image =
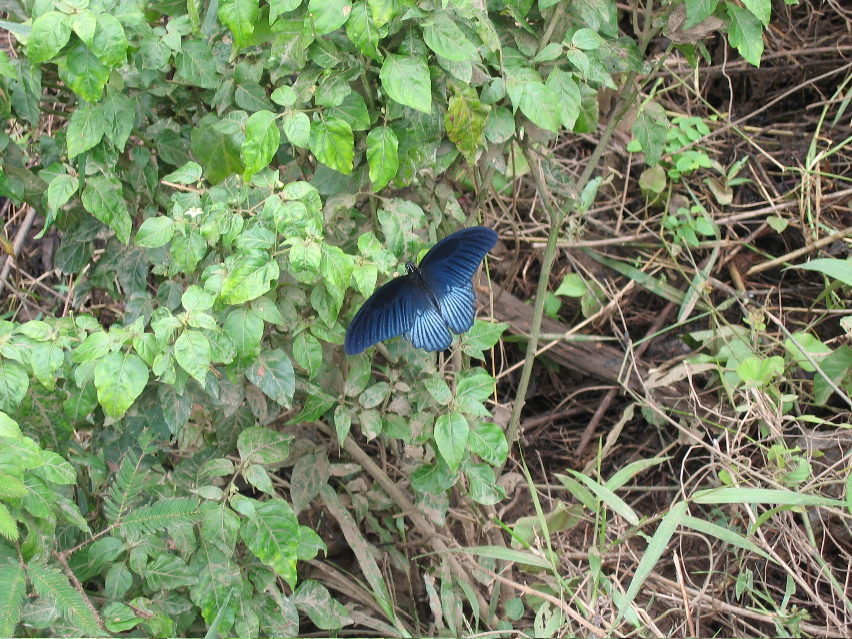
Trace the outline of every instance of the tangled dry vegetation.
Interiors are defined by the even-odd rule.
[[[617,600],[629,590],[660,516],[699,488],[727,482],[749,487],[792,487],[801,492],[843,498],[850,465],[849,398],[836,392],[823,406],[812,403],[813,376],[788,377],[775,383],[790,399],[790,411],[778,411],[766,388],[723,384],[707,356],[719,347],[713,340],[742,330],[766,356],[780,353],[789,334],[806,330],[835,348],[846,340],[838,321],[849,312],[848,289],[831,287],[820,273],[784,268],[814,257],[848,257],[852,231],[852,125],[852,10],[838,0],[789,7],[777,2],[760,69],[729,59],[723,40],[715,40],[714,63],[693,72],[682,58],[670,57],[656,69],[652,86],[670,114],[706,123],[710,132],[691,142],[717,164],[687,175],[649,204],[639,185],[642,168],[630,162],[630,116],[619,126],[600,164],[603,183],[594,206],[566,222],[550,287],[554,292],[570,273],[580,275],[594,298],[563,296],[561,307],[542,326],[541,352],[526,399],[519,448],[501,477],[510,499],[487,513],[457,493],[447,527],[438,527],[410,503],[397,484],[403,451],[350,446],[338,454],[359,463],[399,506],[409,503],[412,526],[405,540],[375,537],[393,526],[327,531],[331,559],[311,562],[314,577],[361,605],[360,628],[382,631],[371,595],[348,576],[360,572],[358,544],[364,534],[385,555],[383,578],[395,596],[399,614],[425,633],[441,633],[445,622],[433,612],[448,601],[435,591],[436,577],[452,571],[487,615],[494,592],[553,602],[564,614],[568,634],[632,633],[628,625],[611,628]],[[762,557],[696,531],[677,531],[660,559],[643,578],[633,606],[645,636],[849,636],[852,625],[852,533],[848,511],[691,504],[691,514],[745,534],[766,554]],[[531,163],[530,173],[483,203],[484,217],[503,239],[490,266],[494,287],[478,293],[489,314],[513,325],[491,363],[500,380],[495,414],[507,423],[523,353],[540,258],[549,225],[548,208],[558,206],[585,165],[596,139],[565,139]],[[21,321],[70,311],[74,282],[58,280],[50,263],[58,236],[32,240],[38,229],[6,204],[6,235],[22,249],[1,271],[8,316]],[[617,489],[620,499],[642,518],[636,526],[613,510],[589,516],[559,478],[573,469],[608,479],[633,462],[647,462],[647,469]],[[428,554],[443,549],[512,545],[504,528],[522,520],[532,532],[529,543],[538,552],[554,552],[573,591],[560,590],[551,578],[472,552]],[[700,202],[719,231],[691,246],[666,220]],[[548,541],[540,534],[539,511],[553,534]],[[795,462],[809,473],[790,483]],[[533,627],[529,611],[515,627]],[[374,515],[392,520],[397,509]],[[597,576],[607,575],[609,592]]]

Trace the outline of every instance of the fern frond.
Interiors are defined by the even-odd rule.
[[[63,615],[87,634],[91,636],[103,636],[103,632],[99,626],[93,614],[86,604],[82,596],[70,583],[67,577],[57,569],[39,562],[33,562],[27,566],[28,576],[38,594],[52,601]]]
[[[0,472],[0,498],[18,498],[23,497],[27,494],[28,490],[25,484],[16,477]]]
[[[181,523],[196,523],[202,520],[207,512],[214,506],[207,502],[201,503],[198,498],[167,498],[150,505],[143,506],[134,510],[125,518],[121,524],[122,529],[129,535],[138,535],[151,534],[165,529],[170,525]]]
[[[13,637],[15,628],[19,619],[22,606],[26,593],[26,573],[18,563],[8,563],[0,567],[0,637]]]
[[[126,454],[104,501],[104,513],[108,521],[114,523],[119,521],[127,512],[140,493],[148,474],[146,469],[141,468],[142,457],[132,450],[128,450]]]
[[[8,509],[2,504],[0,504],[0,535],[13,542],[17,540],[19,535],[17,527],[17,522]],[[6,635],[0,634],[1,637]]]

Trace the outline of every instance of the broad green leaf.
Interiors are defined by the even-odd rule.
[[[157,248],[165,245],[171,240],[174,234],[175,226],[174,220],[168,217],[162,216],[149,218],[144,221],[137,232],[135,239],[136,245],[147,248]]]
[[[250,41],[255,28],[255,24],[258,20],[259,8],[259,0],[220,0],[218,7],[218,16],[220,20],[232,33],[234,40],[234,44],[238,49],[246,46]]]
[[[184,561],[175,555],[163,553],[155,557],[153,561],[148,562],[145,568],[145,580],[148,586],[154,591],[162,591],[196,584],[198,580]]]
[[[44,342],[33,347],[31,351],[30,362],[35,376],[47,390],[54,390],[56,381],[56,372],[64,364],[64,349],[56,342]]]
[[[311,130],[311,123],[309,118],[304,112],[297,112],[291,114],[285,115],[282,120],[282,127],[289,142],[295,146],[302,148],[307,148],[309,142]]]
[[[97,22],[91,46],[91,50],[96,57],[107,66],[114,68],[122,66],[126,59],[128,43],[124,29],[120,21],[114,16],[107,13],[99,13],[97,17]]]
[[[354,154],[354,138],[352,130],[349,124],[340,118],[329,118],[324,122],[312,122],[308,146],[312,153],[316,156],[317,160],[329,167],[346,175],[352,173]]]
[[[594,30],[587,28],[581,28],[576,31],[572,37],[571,42],[573,46],[586,51],[597,49],[605,42]]]
[[[323,352],[322,347],[318,339],[306,331],[303,331],[296,336],[293,341],[293,355],[298,365],[306,371],[311,379],[317,374],[323,361]]]
[[[132,130],[136,114],[135,105],[125,94],[109,89],[104,100],[96,109],[102,118],[104,131],[107,137],[117,149],[123,150]]]
[[[748,10],[761,22],[764,27],[768,26],[771,15],[771,0],[743,0],[743,3]]]
[[[119,633],[131,630],[137,625],[143,621],[142,617],[137,617],[133,609],[127,605],[118,602],[113,600],[104,607],[101,614],[102,614],[106,628],[113,633]],[[126,568],[123,569],[130,575]],[[116,566],[121,566],[121,564],[116,564]]]
[[[234,551],[239,532],[240,522],[239,517],[229,508],[224,504],[220,504],[207,513],[201,527],[201,533],[205,541],[211,543],[224,553],[231,555]]]
[[[417,491],[423,493],[439,494],[448,489],[457,481],[458,475],[443,464],[427,464],[419,467],[412,473],[411,480],[412,487]]]
[[[725,6],[730,18],[729,31],[729,41],[747,61],[756,67],[759,67],[764,47],[761,23],[753,13],[728,1]]]
[[[97,22],[97,16],[89,9],[82,9],[72,16],[70,18],[73,31],[90,49],[91,47]]]
[[[458,412],[439,416],[435,424],[434,435],[436,446],[442,457],[452,471],[457,471],[466,453],[469,434],[469,427],[466,418]]]
[[[292,601],[298,608],[306,613],[314,625],[323,630],[333,630],[338,629],[352,622],[347,610],[343,605],[331,596],[326,587],[316,580],[309,580],[302,583],[292,595]]]
[[[248,549],[265,564],[269,566],[293,588],[297,579],[296,570],[297,550],[299,542],[299,525],[295,514],[287,502],[280,498],[266,502],[256,502],[255,507],[255,516],[244,521],[240,530],[240,534]]]
[[[581,100],[579,87],[570,74],[561,71],[558,67],[554,67],[548,76],[545,85],[555,94],[560,110],[560,118],[562,126],[569,131],[573,129],[580,112]]]
[[[56,56],[69,41],[72,30],[71,22],[68,16],[56,11],[50,11],[43,14],[33,21],[27,48],[27,56],[34,65],[50,60]]]
[[[697,25],[714,13],[718,4],[718,0],[686,0],[685,4],[686,12],[686,20],[681,28],[685,30],[689,29]]]
[[[66,135],[69,159],[96,146],[104,136],[107,123],[102,112],[99,109],[86,104],[73,111],[69,119]]]
[[[280,146],[280,132],[276,123],[274,114],[268,111],[257,111],[250,116],[246,124],[246,136],[241,147],[242,158],[245,168],[243,177],[247,182],[257,172],[267,167]]]
[[[260,355],[246,372],[246,377],[269,397],[283,407],[290,408],[295,391],[295,372],[289,358],[285,352],[279,349],[263,350]]]
[[[659,162],[667,137],[670,126],[664,108],[656,102],[651,101],[645,104],[633,125],[633,133],[636,139],[640,144],[645,155],[645,162],[650,166],[654,166]]]
[[[58,66],[60,76],[67,86],[86,101],[92,103],[97,102],[103,94],[103,89],[109,77],[110,69],[98,59],[93,52],[80,41],[76,46],[73,46],[66,56],[64,60],[60,59]]]
[[[237,255],[235,260],[236,264],[224,279],[219,296],[222,301],[227,304],[240,304],[259,297],[271,289],[272,283],[279,278],[279,267],[277,262],[268,255],[260,252],[254,252],[246,255]]]
[[[168,182],[180,184],[192,184],[201,180],[203,173],[203,168],[195,162],[189,161],[178,169],[162,178],[162,182]]]
[[[198,583],[190,587],[190,595],[194,603],[201,609],[202,616],[209,625],[217,618],[225,620],[218,625],[223,637],[232,626],[240,602],[238,597],[234,597],[234,593],[244,588],[240,568],[226,555],[212,544],[205,547],[203,552],[196,552],[192,557],[190,565],[192,573],[198,577]],[[159,636],[172,636],[174,633],[166,633]]]
[[[478,99],[472,98],[462,92],[457,92],[449,101],[447,112],[444,117],[444,123],[448,137],[456,145],[471,167],[475,164],[477,150],[485,146],[484,128],[491,107],[482,103]]]
[[[839,281],[848,286],[852,286],[852,261],[833,258],[818,258],[805,263],[789,267],[787,268],[795,268],[815,271]]]
[[[484,401],[491,397],[494,392],[496,384],[496,380],[482,368],[475,368],[469,371],[463,371],[458,374],[458,384],[456,392],[457,397],[464,396],[477,401]]]
[[[207,89],[215,89],[219,87],[220,79],[216,72],[216,64],[209,46],[206,41],[198,40],[188,40],[183,42],[181,52],[176,55],[176,79],[185,82],[189,85]]]
[[[230,312],[224,324],[223,329],[232,339],[241,365],[245,365],[256,358],[260,351],[260,346],[264,328],[264,322],[256,310],[246,307],[240,307]]]
[[[203,120],[193,130],[191,137],[191,146],[193,155],[204,168],[205,177],[213,184],[218,184],[227,177],[234,174],[243,174],[244,168],[241,157],[241,150],[242,138],[234,131],[225,132],[215,127],[217,120],[214,118]]]
[[[476,48],[452,19],[448,13],[437,11],[431,15],[423,28],[423,38],[428,47],[444,58],[455,61],[479,61],[479,56]]]
[[[390,98],[399,103],[425,113],[432,113],[431,83],[428,68],[425,58],[420,56],[412,57],[388,53],[385,59],[380,72],[380,78],[383,89]]]
[[[485,505],[493,505],[498,503],[506,498],[506,493],[504,488],[497,483],[493,469],[485,464],[473,464],[465,468],[464,472],[468,480],[470,498],[479,503]]]
[[[263,426],[250,426],[242,431],[237,439],[237,449],[240,453],[240,457],[245,464],[259,464],[263,465],[278,464],[286,460],[290,453],[290,442],[294,440],[292,435],[287,435]]]
[[[12,361],[5,359],[0,359],[0,410],[9,413],[14,414],[17,410],[21,402],[26,395],[29,385],[29,376],[22,366]]]
[[[308,7],[308,12],[305,19],[308,29],[313,29],[317,35],[323,35],[329,33],[338,29],[344,25],[349,17],[352,7],[350,0],[309,0]]]
[[[381,191],[394,177],[399,167],[399,157],[396,152],[400,145],[396,135],[390,127],[382,126],[374,128],[367,136],[367,162],[370,167],[370,180],[373,184],[373,192]]]
[[[539,82],[531,82],[524,86],[516,107],[532,122],[541,128],[553,132],[558,132],[561,122],[561,106],[555,93],[544,84]]]
[[[174,346],[174,351],[176,362],[205,388],[207,374],[211,361],[211,344],[205,335],[198,330],[187,329],[177,339]]]
[[[22,439],[22,433],[18,424],[5,413],[0,412],[0,437],[3,437],[13,439]]]
[[[48,208],[52,211],[56,211],[67,202],[77,191],[79,180],[72,176],[65,174],[56,175],[50,182],[47,191],[47,196]]]
[[[96,175],[86,180],[86,185],[82,194],[83,207],[96,218],[111,228],[115,232],[118,239],[125,244],[129,243],[132,222],[119,180],[113,176]]]
[[[121,417],[130,407],[144,389],[149,379],[149,369],[142,359],[136,355],[118,351],[109,354],[96,363],[94,374],[94,382],[98,392],[98,401],[108,416],[115,418]]]
[[[307,508],[310,503],[327,483],[330,476],[330,465],[326,454],[317,452],[302,455],[293,467],[293,476],[299,478],[299,482],[291,482],[290,492],[294,510],[298,514]]]
[[[484,461],[494,466],[499,466],[504,463],[508,455],[508,444],[505,434],[501,428],[492,422],[477,423],[470,431],[468,442],[471,452],[476,454]]]
[[[378,62],[383,58],[378,49],[378,43],[382,36],[373,20],[370,10],[366,1],[355,3],[352,7],[352,11],[346,24],[346,33],[348,38],[362,54]]]

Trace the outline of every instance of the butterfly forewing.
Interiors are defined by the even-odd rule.
[[[468,285],[471,279],[485,256],[493,247],[497,240],[497,234],[491,229],[484,227],[473,227],[458,231],[438,242],[424,257],[419,268],[431,285],[439,284],[444,287]]]
[[[375,343],[409,332],[415,317],[414,300],[407,294],[413,283],[410,274],[395,279],[378,289],[362,306],[353,319],[347,331],[344,343],[344,352],[349,355],[356,355]]]

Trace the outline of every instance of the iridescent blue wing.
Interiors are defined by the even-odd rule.
[[[460,334],[470,329],[474,320],[474,295],[471,279],[485,256],[497,242],[497,235],[493,230],[485,227],[473,227],[458,231],[448,236],[436,244],[423,259],[420,266],[423,278],[438,304],[440,312],[446,323],[453,332]]]
[[[457,287],[468,284],[485,256],[494,246],[498,238],[497,233],[491,229],[477,226],[460,230],[442,239],[427,253],[419,266],[431,286],[437,283],[445,287]]]
[[[353,319],[347,331],[344,343],[344,350],[347,355],[356,355],[375,343],[397,336],[408,333],[415,321],[417,310],[416,303],[422,295],[417,295],[416,291],[422,291],[423,287],[413,279],[412,275],[404,275],[393,280],[378,289],[362,306]],[[411,295],[413,289],[415,294]]]
[[[424,349],[428,352],[445,350],[452,344],[452,336],[449,331],[446,320],[435,306],[432,293],[428,290],[425,280],[420,280],[406,292],[414,313],[414,319],[405,336],[415,347]],[[473,308],[471,304],[471,312]]]

